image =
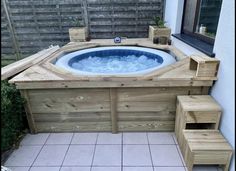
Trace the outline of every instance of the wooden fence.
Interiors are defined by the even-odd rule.
[[[21,58],[26,55],[34,53],[51,45],[59,45],[61,46],[69,42],[68,28],[76,26],[76,23],[72,20],[78,17],[82,24],[88,26],[90,38],[113,38],[117,36],[132,38],[148,37],[148,25],[153,24],[152,20],[154,16],[159,16],[163,17],[163,13],[165,2],[165,0],[19,0],[2,0],[1,7],[1,46],[1,59],[10,59],[9,55],[17,55],[11,58]]]

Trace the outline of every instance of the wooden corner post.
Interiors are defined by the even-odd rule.
[[[24,105],[25,110],[26,112],[27,120],[29,125],[30,131],[30,133],[34,134],[38,132],[37,131],[35,125],[34,119],[33,117],[31,108],[29,104],[29,99],[27,90],[20,90],[20,92],[22,96],[26,101]]]
[[[116,88],[110,88],[110,105],[111,117],[111,121],[112,133],[116,133],[118,132],[117,119],[117,93]]]

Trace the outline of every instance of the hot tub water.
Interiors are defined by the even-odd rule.
[[[85,75],[136,75],[144,74],[152,71],[162,67],[176,62],[176,60],[169,54],[163,51],[155,49],[139,47],[129,46],[111,46],[109,47],[104,47],[92,48],[81,50],[67,54],[61,57],[56,61],[55,65],[76,74]]]

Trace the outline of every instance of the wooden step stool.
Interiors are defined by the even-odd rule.
[[[189,96],[177,96],[177,106],[176,110],[175,129],[175,134],[180,148],[182,153],[184,152],[183,149],[183,135],[182,130],[187,129],[218,129],[221,113],[221,108],[211,96],[207,95],[193,95]]]
[[[184,141],[183,141],[185,148],[186,146],[185,151],[183,155],[188,171],[192,171],[193,165],[196,164],[203,165],[214,164],[223,165],[223,169],[224,171],[228,171],[229,166],[232,153],[233,150],[227,141],[218,130],[183,130]]]

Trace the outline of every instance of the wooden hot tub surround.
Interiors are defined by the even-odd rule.
[[[109,46],[116,45],[110,40],[93,40],[89,42],[71,43],[57,49],[45,56],[38,62],[19,73],[8,81],[15,84],[27,101],[26,108],[29,125],[32,133],[43,132],[68,132],[91,131],[111,131],[115,133],[119,131],[174,131],[176,100],[177,95],[195,95],[208,94],[208,90],[216,79],[219,62],[218,60],[205,56],[187,56],[173,46],[165,45],[156,45],[147,39],[127,39],[122,43],[117,45],[126,45],[147,47],[165,50],[176,56],[178,62],[143,75],[135,77],[125,76],[103,76],[101,77],[76,75],[56,67],[52,62],[64,54],[82,49],[103,46]],[[8,70],[3,73],[10,75]]]

